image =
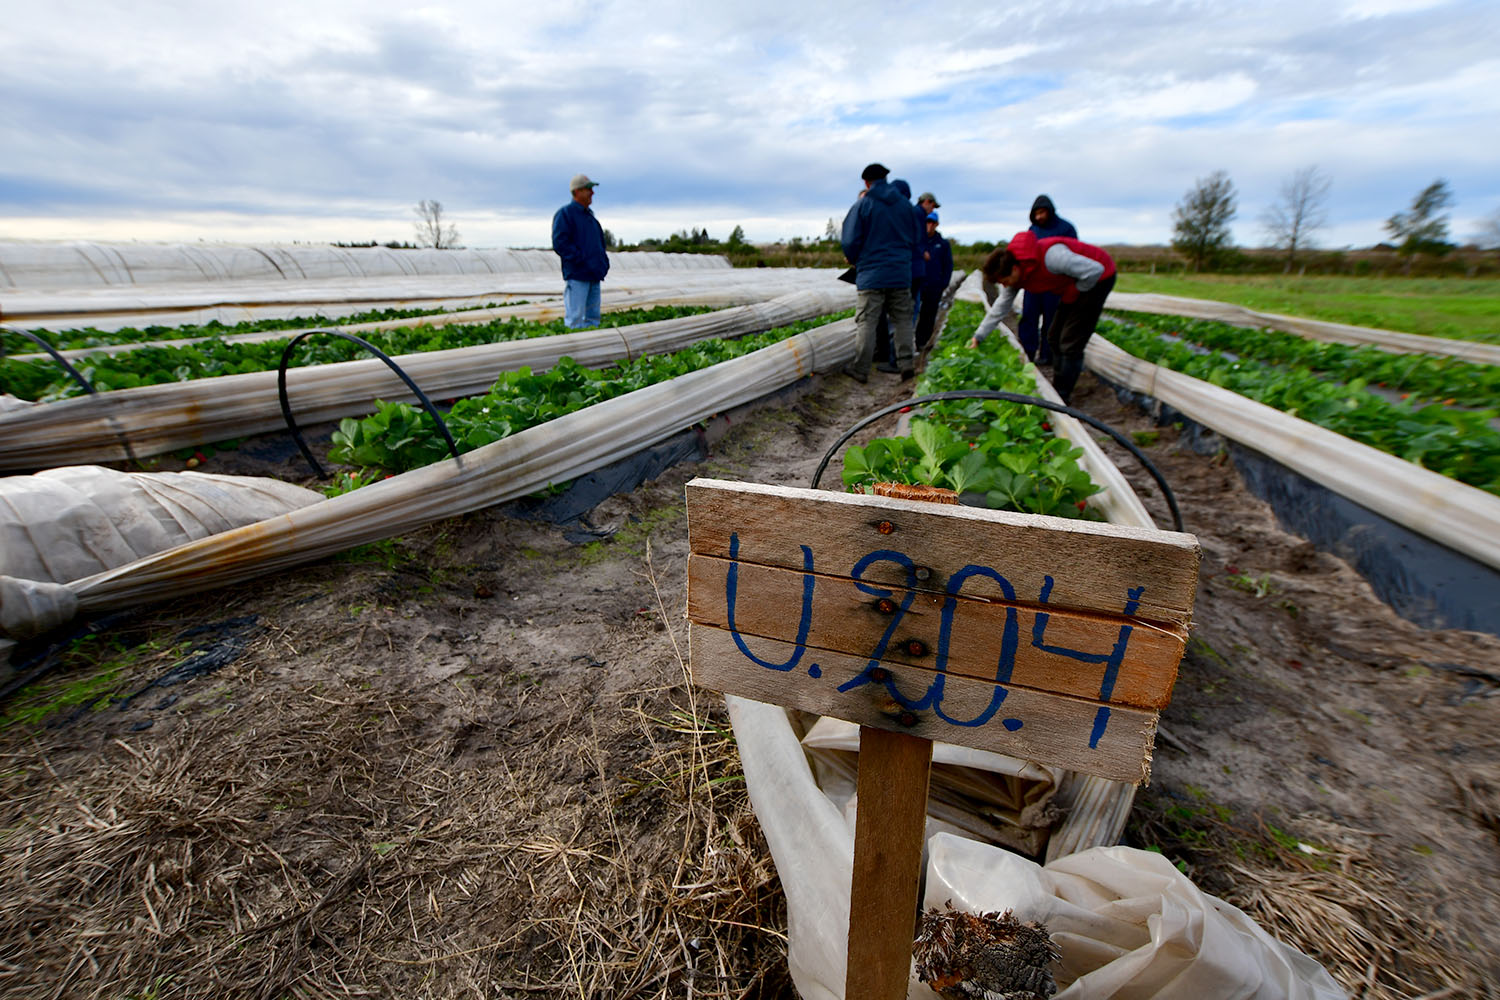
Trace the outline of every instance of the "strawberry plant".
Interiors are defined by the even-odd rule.
[[[1337,380],[1386,390],[1391,394],[1484,408],[1500,406],[1500,368],[1437,355],[1392,353],[1369,345],[1358,346],[1317,341],[1270,329],[1249,329],[1220,322],[1142,313],[1117,313],[1117,321],[1165,335],[1199,347],[1263,363],[1310,370]]]
[[[195,344],[175,347],[144,347],[120,354],[87,356],[74,363],[82,376],[99,392],[232,374],[276,370],[287,341],[280,339],[253,343],[228,342],[216,337]],[[568,333],[562,319],[541,323],[514,318],[482,324],[410,327],[372,332],[364,338],[389,355],[395,356]],[[24,399],[45,402],[82,394],[83,390],[50,359],[27,361],[0,358],[0,390]],[[330,337],[305,340],[292,359],[292,368],[370,358],[361,347],[343,339]],[[710,311],[707,307],[665,306],[604,314],[602,325],[608,327],[667,319]]]
[[[1341,382],[1292,365],[1274,365],[1161,336],[1147,327],[1107,320],[1100,327],[1100,333],[1121,348],[1141,358],[1229,390],[1477,488],[1500,495],[1500,433],[1493,425],[1500,409],[1468,410],[1435,403],[1418,404],[1370,392],[1363,377]]]
[[[1046,410],[998,400],[948,400],[926,407],[922,417],[913,417],[908,437],[878,438],[863,447],[851,447],[844,456],[843,481],[851,489],[861,490],[882,481],[941,486],[963,493],[983,494],[988,507],[1068,517],[1101,518],[1085,499],[1100,490],[1077,462],[1083,451],[1052,435]],[[1031,394],[1036,390],[1031,369],[1004,338],[989,338],[975,351],[965,345],[983,314],[975,304],[956,303],[942,338],[917,388],[918,395],[979,387]]]
[[[519,305],[526,300],[517,300],[504,303],[491,303],[481,306],[466,306],[454,309],[386,308],[333,318],[322,315],[287,318],[270,318],[227,324],[214,320],[201,324],[190,324],[174,327],[154,325],[143,328],[127,327],[106,331],[91,327],[62,330],[33,329],[29,331],[60,351],[173,339],[205,339],[272,330],[295,330],[393,320]],[[8,331],[0,330],[0,355],[35,353],[38,349],[34,342]]]

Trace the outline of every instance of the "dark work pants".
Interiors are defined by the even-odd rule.
[[[924,349],[934,334],[935,322],[942,297],[942,289],[928,287],[923,289],[918,308],[919,316],[915,333],[915,346],[918,351]]]
[[[1028,358],[1039,364],[1051,363],[1054,357],[1048,342],[1041,337],[1041,332],[1049,330],[1061,302],[1061,296],[1056,293],[1035,293],[1027,291],[1024,295],[1022,316],[1018,328],[1017,337]]]
[[[1105,302],[1116,281],[1115,275],[1100,280],[1090,291],[1081,293],[1073,302],[1062,302],[1047,329],[1047,336],[1053,355],[1055,367],[1052,383],[1064,403],[1068,402],[1084,366],[1084,354],[1087,343],[1097,327]]]

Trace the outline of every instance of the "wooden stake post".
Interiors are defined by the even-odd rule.
[[[854,722],[861,726],[846,996],[850,1000],[899,1000],[907,995],[933,739],[1131,783],[1147,780],[1158,712],[1168,701],[1186,641],[1200,553],[1192,535],[911,500],[698,479],[687,485],[690,545],[688,604],[692,671],[695,683],[723,692]]]

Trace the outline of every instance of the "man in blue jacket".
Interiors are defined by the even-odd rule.
[[[1025,295],[1017,337],[1028,357],[1040,364],[1051,364],[1050,348],[1045,333],[1050,327],[1061,301],[1060,295],[1053,293],[1035,293],[1027,291]],[[1053,203],[1045,193],[1036,198],[1031,209],[1029,230],[1040,240],[1056,237],[1078,238],[1076,229],[1071,222],[1058,216]]]
[[[876,325],[883,310],[889,312],[895,365],[903,381],[915,375],[911,288],[913,261],[918,235],[912,204],[895,186],[887,182],[888,168],[873,162],[861,174],[866,189],[844,219],[841,243],[846,258],[856,267],[857,306],[855,320],[858,339],[857,356],[843,371],[860,382],[868,382],[875,346]]]
[[[607,274],[609,265],[602,227],[590,209],[596,184],[584,174],[577,174],[571,180],[572,200],[554,214],[552,232],[552,249],[560,256],[564,285],[565,324],[570,330],[599,326],[601,316],[601,282]]]

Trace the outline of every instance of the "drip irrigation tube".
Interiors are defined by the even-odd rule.
[[[296,336],[287,345],[282,354],[278,368],[278,393],[281,411],[287,426],[303,455],[313,468],[319,479],[327,479],[327,474],[308,447],[291,411],[286,384],[286,371],[293,352],[298,344],[306,338],[320,334],[335,336],[359,345],[385,363],[405,384],[417,398],[424,409],[433,418],[446,442],[453,458],[459,461],[459,452],[446,424],[429,398],[394,360],[370,343],[354,335],[339,330],[310,330]]]
[[[97,395],[97,391],[68,361],[65,357],[48,342],[28,330],[6,327],[4,332],[18,335],[31,340],[41,346],[46,353],[89,395]]]
[[[1033,405],[1074,417],[1108,434],[1135,457],[1153,478],[1162,491],[1173,518],[1175,531],[1184,531],[1181,515],[1174,495],[1162,474],[1128,437],[1112,427],[1086,413],[1068,406],[1032,396],[995,390],[953,390],[898,401],[869,414],[854,425],[839,438],[823,457],[811,481],[811,488],[816,489],[825,470],[836,453],[861,429],[878,419],[907,407],[921,406],[949,400],[979,398],[1001,400],[1026,405]]]

